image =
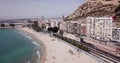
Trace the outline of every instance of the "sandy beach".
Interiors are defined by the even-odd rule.
[[[101,62],[92,57],[87,54],[86,54],[80,50],[81,51],[77,51],[77,50],[78,49],[73,46],[61,40],[54,37],[49,36],[49,34],[42,34],[38,32],[36,32],[33,30],[26,27],[22,28],[19,28],[19,30],[25,33],[29,34],[29,37],[30,35],[33,39],[37,40],[37,42],[41,44],[43,48],[41,59],[40,58],[41,62],[39,63],[101,63]]]

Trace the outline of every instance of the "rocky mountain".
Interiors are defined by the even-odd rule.
[[[103,16],[101,17],[106,16],[111,16],[115,15],[115,10],[119,5],[119,1],[117,0],[88,0],[87,2],[78,7],[78,8],[74,13],[67,17],[66,18],[65,20],[80,20],[84,19],[89,16],[92,17],[99,17]]]

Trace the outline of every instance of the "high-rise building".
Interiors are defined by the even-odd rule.
[[[87,20],[87,24],[86,22],[87,26],[86,28],[87,30],[87,36],[93,38],[105,41],[109,41],[109,39],[112,39],[112,21],[113,21],[111,17],[110,18],[104,17],[94,18],[96,17],[88,17]]]

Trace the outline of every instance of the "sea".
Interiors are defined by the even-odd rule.
[[[40,57],[41,48],[39,44],[36,43],[38,42],[36,42],[30,37],[22,32],[19,31],[15,29],[0,29],[0,63],[39,63]]]

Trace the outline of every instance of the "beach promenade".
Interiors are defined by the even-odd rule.
[[[19,30],[23,31],[25,33],[29,34],[33,39],[37,40],[38,44],[40,41],[40,45],[41,43],[43,47],[43,51],[41,61],[40,63],[102,63],[100,62],[94,58],[90,56],[89,55],[84,53],[83,51],[82,53],[82,50],[77,51],[77,48],[59,39],[54,37],[52,37],[48,34],[42,34],[39,32],[37,32],[32,29],[30,29],[26,27],[22,28],[19,28]]]

